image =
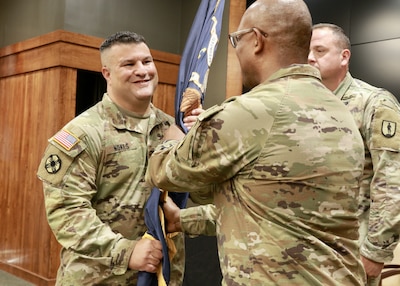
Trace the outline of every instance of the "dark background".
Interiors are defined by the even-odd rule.
[[[314,24],[322,22],[327,22],[336,24],[342,27],[350,39],[352,47],[351,49],[352,53],[350,63],[350,71],[353,76],[369,83],[373,85],[387,89],[400,99],[400,0],[355,0],[351,1],[347,0],[306,0],[312,16]]]
[[[341,26],[349,37],[352,45],[352,52],[350,70],[353,76],[376,86],[387,89],[399,98],[400,94],[400,0],[306,0],[313,19],[313,24],[324,22],[331,23]],[[184,286],[219,286],[221,279],[217,255],[216,241],[214,237],[187,238],[187,260]],[[255,1],[247,1],[247,7]]]
[[[313,25],[322,22],[335,24],[342,27],[350,39],[352,47],[351,49],[352,53],[350,65],[350,71],[353,76],[376,86],[385,88],[391,92],[398,98],[400,98],[400,0],[304,0],[310,10],[313,20]],[[247,6],[254,2],[254,0],[247,0]]]

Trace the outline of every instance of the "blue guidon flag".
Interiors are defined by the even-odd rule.
[[[202,107],[204,100],[210,66],[214,57],[217,47],[219,41],[225,0],[202,0],[198,9],[185,45],[181,60],[176,88],[175,107],[175,116],[176,124],[187,134],[187,130],[183,123],[183,118],[191,113],[194,108]],[[170,238],[172,234],[167,235],[164,226],[164,219],[161,206],[159,205],[160,197],[169,195],[176,204],[181,208],[185,208],[189,193],[169,193],[165,192],[161,193],[159,189],[153,188],[149,199],[146,205],[145,216],[145,222],[148,228],[147,232],[143,238],[159,240],[163,246],[163,260],[160,268],[157,273],[139,272],[138,281],[137,286],[155,286],[168,285],[170,280],[170,261],[176,250]]]
[[[207,84],[209,70],[215,54],[219,40],[222,22],[222,18],[224,6],[224,0],[202,0],[193,23],[182,55],[176,88],[175,105],[175,115],[176,123],[186,134],[187,130],[183,123],[183,118],[187,115],[194,109],[203,105]]]

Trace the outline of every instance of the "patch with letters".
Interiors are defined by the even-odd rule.
[[[64,129],[60,131],[51,139],[56,142],[65,149],[69,151],[70,150],[80,141],[76,136]]]

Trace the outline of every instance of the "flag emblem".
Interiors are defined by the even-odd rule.
[[[395,135],[396,131],[396,122],[389,121],[385,120],[383,120],[382,125],[381,131],[383,135],[387,138],[391,138]]]
[[[79,142],[79,139],[77,137],[65,130],[62,130],[56,134],[53,138],[53,140],[63,147],[67,150],[69,151],[70,150]]]

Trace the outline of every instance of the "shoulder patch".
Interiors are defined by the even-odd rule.
[[[49,140],[49,144],[41,160],[37,174],[40,179],[52,185],[58,185],[62,182],[64,177],[67,173],[76,157],[84,150],[85,150],[87,146],[84,141],[80,140],[76,133],[63,129],[51,138]]]
[[[59,185],[63,179],[74,159],[73,157],[69,156],[58,148],[52,144],[49,144],[41,161],[39,167],[37,174],[40,179],[52,185]]]
[[[55,142],[68,151],[72,149],[78,142],[79,144],[80,139],[70,132],[64,129],[63,129],[60,131],[50,139],[50,140]]]
[[[372,128],[372,141],[371,141],[373,149],[387,149],[396,151],[400,151],[400,132],[399,128],[400,120],[400,114],[397,112],[389,108],[380,108],[374,115],[371,128]]]
[[[392,121],[384,120],[383,119],[382,124],[381,131],[383,136],[387,138],[391,138],[391,137],[395,136],[396,133],[397,123]]]
[[[46,170],[49,174],[54,174],[58,172],[61,168],[62,164],[62,161],[58,154],[50,154],[46,160],[44,166]]]

